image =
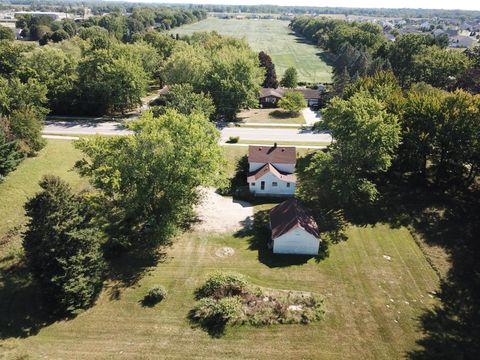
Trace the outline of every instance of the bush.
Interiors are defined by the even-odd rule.
[[[196,320],[202,323],[207,323],[211,325],[215,324],[220,325],[224,325],[228,323],[234,323],[241,318],[242,310],[242,304],[241,300],[237,295],[232,297],[227,297],[216,300],[210,297],[203,298],[198,302],[194,308],[192,317]]]
[[[223,272],[216,272],[207,279],[203,286],[198,289],[196,294],[198,298],[212,297],[216,299],[240,295],[246,292],[249,284],[243,275],[231,272],[221,273]]]
[[[227,142],[230,143],[238,143],[240,139],[240,137],[238,136],[230,136]]]
[[[143,300],[143,304],[148,306],[152,306],[163,300],[167,297],[167,292],[165,288],[159,285],[154,285],[156,286],[151,287],[148,292],[145,296]]]

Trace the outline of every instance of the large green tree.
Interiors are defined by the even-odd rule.
[[[200,186],[214,185],[219,181],[224,162],[222,150],[218,144],[219,132],[215,127],[204,115],[196,113],[186,116],[170,109],[164,115],[157,117],[147,114],[129,125],[135,132],[134,136],[108,138],[102,137],[82,139],[75,146],[84,152],[85,158],[76,165],[82,175],[89,177],[92,184],[100,191],[101,203],[105,210],[106,222],[112,225],[107,228],[114,246],[128,247],[138,238],[138,229],[151,229],[140,237],[156,244],[167,241],[172,235],[192,217],[193,206],[198,203],[201,197]]]
[[[141,104],[141,98],[146,92],[148,81],[148,77],[139,60],[134,58],[126,51],[119,49],[97,49],[89,52],[81,61],[78,67],[79,85],[80,96],[78,100],[80,108],[83,113],[95,114],[114,113],[123,113],[136,107]]]
[[[157,112],[158,114],[162,114],[169,109],[174,109],[181,114],[185,115],[189,115],[196,112],[204,115],[209,119],[215,112],[215,107],[211,96],[202,92],[198,93],[194,92],[192,84],[178,84],[170,86],[168,94],[165,97],[165,105],[160,107]]]
[[[453,84],[471,65],[471,62],[467,56],[460,52],[452,50],[443,49],[437,46],[432,46],[421,49],[413,58],[412,65],[415,72],[414,78],[418,81],[423,81],[436,87],[445,88],[449,85]]]
[[[339,208],[350,205],[356,205],[377,200],[378,192],[375,185],[371,180],[371,175],[388,170],[400,140],[400,128],[397,117],[387,111],[385,103],[380,100],[373,98],[366,92],[360,92],[345,100],[334,98],[324,111],[323,116],[325,123],[332,131],[335,142],[330,146],[330,150],[327,154],[319,153],[313,156],[309,165],[299,173],[299,196],[304,200],[316,203],[324,203],[333,208]]]
[[[295,91],[287,91],[281,99],[279,100],[278,105],[281,108],[295,115],[299,113],[301,109],[307,107],[307,104],[302,93]]]
[[[101,234],[90,223],[90,218],[87,210],[79,196],[73,193],[69,186],[58,177],[46,176],[40,182],[41,192],[28,201],[25,207],[29,220],[23,242],[23,246],[28,266],[33,276],[38,282],[48,302],[60,313],[75,313],[90,306],[95,299],[102,285],[102,275],[104,268],[104,263],[101,250]]]
[[[233,120],[238,112],[242,109],[258,106],[258,95],[263,78],[263,72],[259,65],[258,57],[249,49],[236,47],[227,45],[213,54],[212,65],[207,75],[205,88],[212,96],[217,110],[217,114],[229,120]]]

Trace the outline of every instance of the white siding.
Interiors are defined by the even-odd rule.
[[[320,240],[308,232],[301,228],[295,228],[290,231],[277,238],[273,242],[273,253],[289,254],[318,255]]]
[[[291,182],[289,187],[286,182],[279,179],[269,172],[262,177],[253,183],[253,182],[249,183],[249,188],[250,192],[260,196],[264,195],[288,196],[293,196],[295,192],[296,184]],[[264,190],[261,189],[261,182],[264,180],[265,184]],[[273,181],[277,183],[277,187],[272,185]]]
[[[295,171],[295,164],[285,164],[273,163],[271,164],[279,170],[279,171],[289,173],[294,173]],[[265,163],[260,163],[250,162],[249,165],[249,172],[253,172],[257,170],[265,165]]]

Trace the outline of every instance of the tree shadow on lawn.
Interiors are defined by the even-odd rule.
[[[22,262],[5,269],[0,269],[0,283],[2,283],[0,290],[0,339],[17,338],[25,338],[37,334],[40,329],[57,321],[66,318],[54,314],[54,309],[48,307],[43,300],[40,290],[31,279],[27,268]]]
[[[382,198],[376,206],[359,209],[349,209],[346,214],[349,221],[359,226],[382,223],[395,227],[407,226],[427,244],[442,247],[450,258],[450,268],[444,277],[434,265],[440,277],[441,285],[437,297],[440,303],[432,309],[427,310],[418,318],[420,331],[425,335],[416,341],[420,348],[406,353],[406,357],[413,360],[428,359],[480,359],[480,283],[480,222],[478,217],[480,213],[480,189],[463,189],[457,184],[442,186],[431,183],[420,177],[403,178],[396,175],[386,174],[384,179],[378,181]]]
[[[270,112],[269,116],[275,119],[286,119],[297,118],[299,115],[299,113],[296,113],[288,111],[279,110],[275,110],[271,112]]]
[[[166,252],[159,249],[153,249],[150,247],[146,247],[143,249],[135,249],[131,251],[119,254],[119,255],[111,259],[109,263],[109,272],[107,278],[113,284],[105,287],[109,295],[110,300],[119,300],[121,297],[121,291],[127,288],[138,286],[138,282],[147,274],[155,268],[158,264],[166,261],[167,259]]]

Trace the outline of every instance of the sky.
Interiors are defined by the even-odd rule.
[[[133,1],[167,3],[224,4],[235,4],[250,5],[267,4],[297,6],[318,6],[341,7],[383,8],[418,8],[441,9],[453,9],[480,10],[480,0],[360,0],[362,1],[354,0],[285,0],[215,0],[131,0]]]

